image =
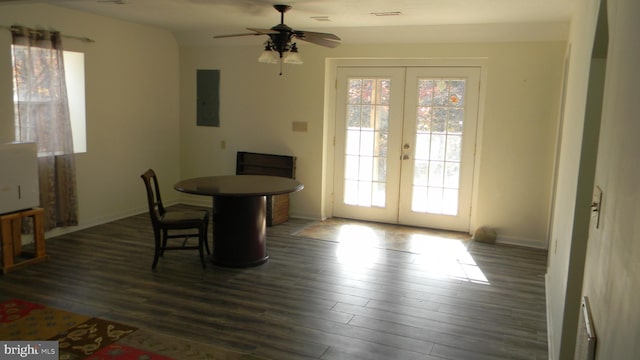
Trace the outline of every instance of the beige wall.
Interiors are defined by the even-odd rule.
[[[564,113],[555,204],[551,228],[548,267],[546,283],[547,288],[548,328],[550,355],[552,359],[572,358],[573,349],[577,326],[576,320],[578,316],[580,287],[584,265],[585,238],[578,238],[590,219],[580,216],[579,204],[584,196],[585,187],[580,180],[589,182],[589,177],[579,179],[580,167],[594,160],[593,157],[583,157],[581,152],[585,133],[585,114],[592,48],[594,38],[598,7],[598,0],[590,0],[578,8],[573,18],[569,43],[565,109]]]
[[[88,153],[77,155],[77,179],[79,195],[80,225],[84,227],[143,211],[146,207],[146,199],[139,175],[149,167],[155,168],[159,174],[167,201],[176,201],[177,196],[170,186],[180,178],[179,101],[178,62],[178,49],[174,36],[165,31],[45,5],[2,5],[0,9],[0,25],[18,24],[32,27],[55,28],[64,34],[91,37],[96,43],[85,43],[75,40],[63,39],[64,49],[85,52],[85,66]],[[0,140],[12,141],[13,108],[12,103],[10,44],[10,31],[0,29]]]
[[[634,37],[640,30],[638,19],[640,4],[634,0],[607,0],[609,44],[606,62],[600,59],[591,60],[600,0],[589,0],[579,6],[573,18],[570,39],[571,55],[557,197],[547,278],[547,287],[550,346],[550,359],[562,359],[573,358],[581,296],[589,297],[597,341],[597,359],[636,359],[640,351],[640,312],[635,295],[640,291],[640,201],[638,189],[640,182],[640,142],[636,141],[640,130],[635,103],[640,74],[636,62],[640,54],[640,45]],[[598,101],[590,84],[603,75],[604,68],[604,89],[599,128],[599,142],[592,142],[594,103]],[[603,192],[600,225],[597,229],[591,219],[589,207],[594,186],[599,186]],[[583,171],[594,163],[595,171]],[[597,155],[592,152],[597,148]]]
[[[330,146],[332,133],[323,139],[324,121],[333,122],[331,114],[324,115],[325,58],[391,57],[398,58],[484,58],[486,79],[481,129],[478,182],[474,224],[496,226],[502,241],[546,248],[555,140],[563,58],[565,46],[564,42],[531,42],[522,43],[444,44],[420,45],[361,45],[345,44],[333,50],[304,44],[300,50],[305,62],[302,66],[285,65],[282,77],[277,66],[256,63],[261,46],[182,47],[180,51],[181,83],[182,175],[186,177],[213,174],[230,174],[234,172],[235,152],[241,150],[296,155],[298,159],[297,177],[305,184],[305,190],[292,196],[292,216],[318,219],[332,214],[323,212],[323,189],[332,178],[323,179],[323,151],[325,146]],[[208,128],[195,126],[195,69],[221,69],[221,128]],[[293,132],[290,125],[295,121],[308,121],[308,133]],[[222,141],[226,141],[226,150],[220,147]]]
[[[640,33],[640,2],[633,0],[608,0],[609,28],[609,49],[607,59],[602,118],[595,182],[603,190],[603,201],[600,226],[597,230],[592,227],[589,236],[582,294],[589,297],[598,339],[597,359],[637,359],[640,353],[640,312],[637,296],[640,292],[640,169],[640,123],[637,109],[638,97],[640,46],[636,35]]]

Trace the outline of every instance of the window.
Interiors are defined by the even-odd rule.
[[[74,153],[86,153],[86,123],[85,100],[84,56],[84,53],[67,51],[64,52],[65,77],[68,97],[70,117],[73,137]]]
[[[86,123],[85,100],[84,65],[84,53],[69,51],[63,51],[65,74],[65,81],[66,85],[73,143],[75,153],[82,153],[86,152]],[[16,81],[22,81],[20,71],[14,64],[13,68],[14,74],[14,104],[17,104],[18,100],[30,102],[34,105],[42,105],[42,108],[49,105],[56,100],[56,95],[43,91],[39,91],[34,94],[30,94],[29,98],[24,98],[18,99],[18,93],[16,90]],[[28,51],[26,46],[16,45],[12,45],[12,51],[19,56],[20,52],[24,52]],[[17,129],[15,139],[20,139]],[[31,48],[31,51],[40,51],[36,48]],[[48,76],[48,74],[41,74],[41,76]],[[46,112],[41,115],[45,117]],[[33,107],[38,110],[38,106]]]

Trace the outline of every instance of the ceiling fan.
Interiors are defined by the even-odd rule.
[[[299,30],[295,30],[284,24],[284,13],[293,8],[288,5],[276,5],[272,6],[280,13],[280,23],[268,29],[252,28],[247,28],[252,33],[247,33],[223,35],[214,36],[214,38],[222,38],[244,36],[268,35],[269,39],[265,42],[265,48],[258,60],[264,63],[281,63],[303,64],[298,52],[297,44],[291,41],[296,39],[325,47],[334,48],[339,45],[340,38],[333,34]]]

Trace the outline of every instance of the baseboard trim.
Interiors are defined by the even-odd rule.
[[[104,224],[140,214],[147,213],[149,211],[147,207],[132,209],[107,216],[95,218],[85,222],[81,222],[78,226],[61,227],[53,229],[45,234],[45,238],[51,238],[62,235]],[[166,207],[180,204],[180,202],[169,202],[164,204]]]
[[[549,286],[549,275],[547,272],[545,275],[545,286],[546,308],[547,334],[548,340],[547,338],[548,348],[548,360],[555,360],[553,350],[555,348],[553,344],[553,329],[551,325],[551,319],[550,302],[549,293],[550,295]]]
[[[294,211],[290,211],[290,218],[303,220],[316,221],[323,221],[327,219],[317,215],[306,213],[302,213]]]
[[[107,223],[143,213],[148,213],[148,208],[142,208],[140,209],[134,209],[120,213],[109,216],[96,218],[86,222],[83,222],[76,226],[65,227],[61,227],[53,229],[45,234],[45,238],[51,238],[63,235],[77,231],[82,230]]]
[[[535,239],[527,238],[521,238],[508,236],[504,236],[498,235],[497,240],[496,238],[496,243],[500,244],[520,246],[539,249],[546,249],[546,244],[539,241]]]
[[[212,197],[206,196],[194,196],[192,197],[182,196],[179,202],[178,203],[186,205],[197,206],[211,208],[212,206]]]

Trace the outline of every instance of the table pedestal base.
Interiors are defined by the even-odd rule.
[[[266,250],[266,196],[213,196],[213,251],[212,260],[214,264],[229,267],[247,267],[259,265],[267,261],[269,257]]]

